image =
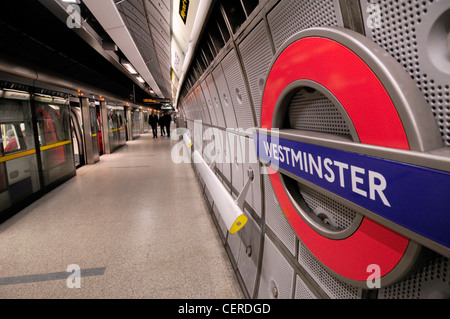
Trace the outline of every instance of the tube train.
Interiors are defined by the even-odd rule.
[[[101,95],[93,88],[32,68],[21,65],[18,72],[17,65],[2,59],[1,63],[0,100],[0,132],[1,136],[0,151],[0,218],[3,222],[18,210],[75,175],[78,167],[97,162],[100,155],[112,153],[125,145],[127,140],[132,140],[148,130],[147,121],[148,108],[115,97]]]
[[[250,183],[243,207],[249,221],[237,234],[230,234],[197,166],[193,164],[220,234],[247,297],[254,298],[449,298],[450,206],[448,192],[450,188],[450,80],[449,39],[450,3],[446,1],[313,1],[216,1],[205,24],[178,99],[178,107],[194,148],[212,168],[228,192],[237,199]]]

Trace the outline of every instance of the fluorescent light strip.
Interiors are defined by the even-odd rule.
[[[122,64],[128,71],[129,72],[132,74],[138,74],[138,73],[130,63],[122,63]]]

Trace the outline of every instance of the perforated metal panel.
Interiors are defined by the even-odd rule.
[[[239,44],[239,48],[242,58],[245,70],[247,74],[250,90],[252,96],[257,122],[257,126],[259,127],[261,123],[261,108],[262,98],[265,82],[272,58],[273,54],[264,22],[260,22],[250,34]]]
[[[450,59],[448,51],[448,21],[450,21],[450,2],[445,0],[401,1],[377,1],[375,6],[369,7],[370,1],[361,0],[362,12],[366,22],[379,15],[379,24],[371,28],[366,27],[366,35],[386,50],[398,61],[415,81],[429,105],[436,119],[446,146],[450,148]]]
[[[239,193],[242,189],[244,184],[243,169],[242,157],[243,152],[239,135],[227,132],[227,140],[228,144],[227,145],[228,149],[227,149],[229,156],[227,157],[229,161],[233,161],[229,164],[231,165],[232,179],[232,185]]]
[[[265,236],[264,252],[261,273],[260,284],[258,296],[259,299],[288,299],[292,298],[292,292],[294,276],[294,271],[285,258],[280,252],[269,238]]]
[[[255,286],[258,264],[260,253],[261,229],[249,214],[246,214],[249,218],[244,228],[239,233],[241,241],[238,262],[238,268],[248,292],[252,297]]]
[[[325,214],[331,221],[332,225],[340,230],[346,229],[350,227],[353,223],[358,214],[354,210],[347,207],[324,195],[319,192],[312,189],[300,183],[298,183],[299,190],[303,198],[307,204],[316,215]]]
[[[296,279],[295,298],[296,299],[317,299],[313,292],[312,292],[301,278],[297,274]]]
[[[247,179],[248,175],[248,170],[251,169],[254,177],[247,195],[246,200],[260,218],[261,216],[261,201],[262,197],[261,190],[261,179],[260,168],[259,163],[257,158],[254,144],[254,140],[246,137],[241,137],[241,145],[244,145],[246,159],[243,166],[244,184]]]
[[[275,195],[270,179],[268,175],[264,175],[265,191],[265,213],[266,223],[286,247],[291,253],[293,256],[295,253],[295,245],[296,235],[283,212]]]
[[[226,126],[228,128],[237,128],[238,126],[234,109],[227,83],[225,79],[224,73],[220,65],[212,71],[213,78],[216,85],[218,91],[218,95],[222,105],[225,118]]]
[[[221,63],[228,85],[237,119],[238,127],[245,129],[250,128],[255,126],[252,108],[244,81],[244,79],[239,62],[234,49],[223,59]]]
[[[238,263],[239,259],[239,255],[241,247],[241,241],[239,231],[238,233],[232,234],[228,234],[227,243],[230,248],[233,257],[236,264]],[[247,226],[246,224],[245,228]]]
[[[211,99],[212,107],[214,107],[214,109],[217,119],[217,126],[224,128],[226,127],[224,116],[222,109],[222,107],[218,93],[214,82],[211,74],[209,74],[206,79],[207,88],[208,88]]]
[[[220,231],[222,235],[223,240],[225,240],[227,232],[227,229],[225,224],[222,218],[219,213],[216,205],[213,206],[213,211],[216,218],[218,222]]]
[[[350,137],[350,131],[346,123],[341,114],[332,101],[323,94],[317,90],[310,92],[303,88],[298,91],[292,99],[290,104],[288,113],[289,115],[290,127],[296,129],[313,131],[348,136]]]
[[[379,299],[450,299],[450,261],[446,258],[442,256],[436,256],[430,259],[424,267],[406,279],[400,282],[380,290],[378,295]]]
[[[146,0],[148,1],[155,7],[163,18],[167,23],[170,23],[171,19],[170,18],[170,4],[168,1],[158,0]]]
[[[203,81],[200,85],[202,89],[202,93],[203,93],[206,104],[207,107],[210,114],[211,124],[213,125],[217,125],[217,118],[215,113],[215,109],[213,106],[210,94],[209,93],[206,82]]]
[[[194,91],[195,99],[196,97],[196,102],[198,103],[198,107],[202,118],[203,124],[210,124],[210,119],[209,112],[206,106],[206,101],[205,103],[204,97],[201,91],[201,87],[199,85]]]
[[[299,254],[298,259],[299,263],[317,283],[330,298],[335,299],[357,299],[361,298],[362,290],[342,282],[333,276],[328,273],[327,271],[317,260],[301,242],[299,244]]]
[[[227,162],[228,150],[226,138],[226,131],[222,130],[221,131],[221,143],[222,151],[221,153],[222,157],[221,162],[222,172],[227,181],[231,183],[231,164]]]
[[[276,49],[280,48],[284,41],[299,31],[312,27],[325,26],[337,26],[340,15],[338,10],[335,6],[333,0],[308,0],[306,1],[290,0],[280,1],[279,3],[267,16],[273,39]]]

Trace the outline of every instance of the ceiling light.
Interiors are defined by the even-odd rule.
[[[137,76],[136,78],[139,82],[144,83],[145,83],[145,81],[141,76]]]
[[[138,73],[131,64],[127,61],[122,61],[121,63],[128,71],[129,72],[132,74],[138,74]]]

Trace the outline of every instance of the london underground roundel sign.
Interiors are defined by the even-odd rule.
[[[316,28],[301,32],[286,42],[276,55],[266,81],[262,104],[261,119],[261,130],[254,134],[259,159],[275,169],[269,176],[279,203],[289,222],[301,241],[324,266],[340,278],[358,286],[366,286],[370,265],[378,265],[380,273],[381,284],[385,286],[398,280],[407,273],[417,258],[421,246],[408,234],[413,234],[448,251],[450,240],[448,233],[449,218],[446,212],[450,204],[447,196],[440,190],[434,189],[428,193],[423,187],[413,188],[421,182],[440,183],[443,190],[449,189],[449,172],[394,160],[397,152],[403,154],[410,150],[425,152],[442,146],[442,141],[432,115],[415,85],[397,62],[370,40],[352,31],[339,28]],[[338,105],[352,128],[353,142],[327,141],[327,137],[309,136],[302,131],[284,130],[283,123],[292,93],[304,86],[310,86],[323,92]],[[356,227],[340,235],[328,235],[312,226],[287,189],[283,176],[288,176],[353,207],[361,214]],[[274,131],[279,129],[279,133],[275,139]]]

